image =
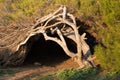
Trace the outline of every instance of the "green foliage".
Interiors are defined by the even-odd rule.
[[[82,18],[88,18],[89,20],[89,17],[93,18],[93,19],[98,21],[100,23],[106,23],[108,25],[113,27],[118,24],[120,27],[120,9],[119,11],[120,7],[119,3],[120,5],[120,0],[80,0],[80,4],[79,13],[77,14],[81,14],[85,17]]]
[[[103,44],[108,48],[103,48],[103,46],[99,45],[98,44],[95,48],[95,54],[100,63],[103,68],[110,69],[120,69],[120,60],[119,62],[120,50],[119,52],[120,47],[119,42],[120,44],[120,32],[119,34],[120,30],[119,28],[120,24],[120,7],[119,3],[120,5],[120,0],[96,0],[98,1],[94,0],[80,0],[81,5],[79,9],[79,12],[84,14],[84,17],[89,19],[89,16],[94,18],[91,19],[97,20],[96,21],[101,24],[104,23],[109,27],[103,29],[96,27],[95,28],[98,32],[99,37],[103,38],[102,39]]]
[[[80,5],[80,0],[55,0],[55,4],[59,5],[63,4],[62,5],[70,6],[72,8],[77,8],[78,9]]]
[[[36,80],[96,80],[97,76],[97,71],[94,69],[89,68],[87,69],[66,69],[59,72],[55,74],[42,76],[32,77]]]
[[[119,6],[120,2],[119,0],[105,0],[103,1],[101,0],[99,1],[101,5],[100,10],[103,17],[103,20],[107,23],[108,23],[113,26],[112,24],[115,23],[120,20],[120,10],[119,12],[120,4]]]
[[[99,5],[96,0],[80,0],[80,8],[79,9],[80,13],[81,13],[85,14],[83,15],[87,17],[88,16],[94,17],[100,14],[99,7]],[[84,7],[83,8],[83,6],[84,6]]]
[[[14,1],[14,5],[13,3],[12,6],[15,10],[15,8],[19,10],[17,11],[22,11],[23,13],[23,14],[27,15],[31,15],[35,14],[35,13],[37,10],[38,9],[44,4],[44,1],[40,0],[20,0],[15,2]]]
[[[102,72],[95,70],[97,69],[88,68],[84,68],[86,69],[66,69],[58,72],[54,74],[47,75],[41,76],[33,76],[32,79],[34,78],[34,80],[117,80],[120,76],[120,71],[111,71],[106,73],[105,71],[103,74],[99,74]]]
[[[57,78],[60,80],[62,79],[63,80],[94,80],[95,78],[96,74],[97,76],[97,71],[94,69],[89,69],[91,68],[87,69],[83,69],[79,70],[74,69],[64,70],[60,72],[57,74]],[[94,78],[94,79],[92,78],[93,76]],[[91,76],[92,76],[92,77],[91,78]]]
[[[97,57],[97,58],[99,61],[102,67],[107,69],[111,69],[120,70],[120,60],[119,62],[120,58],[119,60],[120,55],[119,52],[120,54],[119,48],[120,50],[120,44],[119,46],[120,41],[120,37],[117,36],[120,36],[119,30],[118,27],[110,27],[112,28],[105,30],[107,29],[103,29],[99,31],[99,35],[102,37],[103,43],[106,47],[107,48],[103,48],[101,45],[97,45],[95,49],[95,54]]]
[[[120,71],[113,71],[109,72],[105,75],[104,75],[102,80],[118,80],[120,77]]]
[[[0,0],[0,8],[1,14],[0,12],[0,17],[3,17],[1,18],[5,20],[3,21],[4,20],[0,20],[1,23],[8,25],[12,22],[10,21],[16,20],[20,20],[18,19],[24,18],[25,20],[26,17],[30,17],[34,15],[37,15],[40,9],[40,7],[44,5],[45,1],[41,0]]]
[[[68,69],[61,71],[57,74],[57,78],[59,79],[66,80],[76,73],[77,71],[78,73],[78,71],[74,69],[66,70]]]

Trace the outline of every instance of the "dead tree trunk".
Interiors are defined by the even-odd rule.
[[[29,49],[25,49],[27,48],[25,46],[29,39],[33,36],[37,34],[43,34],[43,35],[46,41],[47,40],[51,40],[55,42],[61,46],[67,55],[74,59],[79,65],[81,69],[83,67],[86,65],[86,61],[90,63],[90,65],[94,65],[91,60],[93,59],[88,59],[89,56],[86,57],[86,55],[91,55],[90,49],[86,42],[85,41],[85,34],[84,34],[81,36],[78,31],[78,26],[76,25],[76,21],[73,15],[67,12],[67,10],[65,6],[61,6],[60,8],[53,13],[43,17],[37,20],[35,25],[29,28],[26,29],[30,31],[27,31],[25,35],[26,35],[23,39],[16,43],[17,47],[15,47],[13,52],[15,53],[9,53],[7,59],[3,58],[1,58],[3,63],[6,63],[3,65],[7,65],[11,63],[17,64],[18,63],[22,63],[24,61],[25,57],[25,55]],[[66,37],[74,41],[77,45],[76,44],[77,49],[77,53],[71,52],[68,48],[68,47],[66,43],[67,42],[64,37]],[[12,47],[13,44],[16,44],[14,43],[8,46],[1,46],[0,48],[2,49],[7,47],[9,47],[7,48]],[[48,35],[50,31],[51,34],[56,34],[59,36],[57,37],[53,37]],[[22,28],[22,31],[25,31],[25,29],[23,30]],[[11,35],[10,38],[12,37]],[[5,40],[6,36],[4,39]],[[3,55],[2,53],[1,55]],[[16,56],[17,54],[17,58]],[[2,42],[2,39],[1,40]]]

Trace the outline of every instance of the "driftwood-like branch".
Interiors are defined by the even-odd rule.
[[[43,34],[46,40],[51,40],[57,43],[61,46],[68,56],[73,57],[76,55],[74,54],[68,50],[68,49],[64,43],[65,42],[60,41],[58,38],[54,38],[46,35],[48,34],[45,33]]]

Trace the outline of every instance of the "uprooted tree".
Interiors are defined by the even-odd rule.
[[[2,28],[0,29],[3,31],[5,31],[11,33],[7,35],[4,33],[0,33],[0,35],[4,35],[0,37],[0,64],[4,66],[9,65],[17,65],[23,63],[26,56],[28,52],[29,51],[32,44],[32,40],[30,43],[30,40],[33,36],[38,35],[43,35],[46,41],[47,40],[51,40],[55,42],[61,46],[67,55],[75,60],[75,62],[77,62],[81,68],[89,64],[94,67],[94,64],[91,57],[91,52],[89,46],[85,41],[86,38],[85,37],[86,33],[84,33],[81,35],[80,35],[78,30],[79,26],[76,25],[76,21],[74,16],[72,14],[68,13],[65,6],[61,6],[60,8],[53,13],[43,17],[37,19],[35,24],[33,25],[35,26],[20,28],[22,27],[20,27],[13,31],[10,27],[6,30]],[[64,37],[68,38],[74,42],[76,46],[77,50],[77,52],[75,53],[69,50],[69,49],[66,42],[68,41],[64,39],[66,38]],[[54,34],[58,36],[52,36],[48,34]],[[39,39],[36,36],[35,40]]]

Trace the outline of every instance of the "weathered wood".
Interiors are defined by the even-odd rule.
[[[82,36],[79,34],[78,27],[76,24],[76,22],[75,18],[72,14],[68,13],[66,8],[65,6],[61,6],[60,8],[53,13],[39,19],[37,19],[36,23],[31,28],[27,27],[26,29],[21,29],[25,34],[25,36],[21,38],[22,39],[17,42],[15,42],[9,47],[15,46],[13,50],[12,48],[12,56],[10,53],[9,56],[7,59],[3,57],[1,62],[0,63],[5,63],[5,65],[14,64],[12,63],[18,64],[23,62],[28,51],[29,50],[27,46],[26,45],[29,40],[32,36],[34,36],[38,34],[42,34],[44,36],[45,40],[51,40],[55,42],[61,46],[67,55],[74,59],[80,66],[80,68],[84,67],[85,65],[84,61],[85,62],[91,62],[88,58],[90,56],[84,57],[88,54],[91,55],[90,49],[88,45],[85,41],[85,32]],[[68,48],[66,41],[64,38],[64,36],[70,39],[78,45],[76,45],[77,49],[77,53],[71,52]],[[5,37],[3,38],[5,39],[0,39],[0,41],[9,39],[13,37],[17,37],[14,35],[18,32],[15,31],[13,36],[12,33]],[[58,34],[59,38],[55,37],[48,36],[49,33],[56,34],[54,33]],[[5,46],[0,46],[0,49],[4,48],[8,48],[9,46],[7,45]],[[0,55],[3,55],[2,51]],[[26,30],[30,30],[26,32],[25,32]],[[90,63],[90,65],[93,65],[93,62],[92,64]],[[22,47],[25,47],[23,50]],[[16,59],[19,58],[21,59]]]

